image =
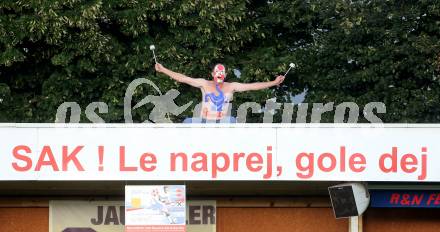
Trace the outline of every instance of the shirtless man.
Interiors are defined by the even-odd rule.
[[[155,66],[156,71],[166,75],[178,82],[187,84],[200,89],[202,93],[202,105],[201,120],[198,121],[204,123],[208,121],[220,122],[220,121],[224,122],[226,117],[228,122],[235,122],[235,118],[232,118],[227,115],[229,106],[233,96],[234,92],[242,92],[254,90],[259,90],[269,88],[273,86],[281,84],[285,78],[283,75],[277,76],[275,80],[266,82],[247,83],[225,82],[226,74],[226,69],[224,65],[220,64],[216,64],[211,74],[214,80],[207,80],[199,78],[192,78],[187,76],[170,70],[157,63]],[[193,119],[186,119],[183,123],[194,122],[198,122]]]

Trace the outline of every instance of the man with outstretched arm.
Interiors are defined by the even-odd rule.
[[[266,82],[247,83],[229,82],[225,82],[226,74],[226,69],[224,65],[220,64],[216,64],[211,74],[214,80],[207,80],[200,78],[192,78],[187,76],[170,70],[157,63],[155,66],[156,71],[166,75],[178,82],[187,84],[200,89],[202,93],[202,103],[201,118],[197,119],[193,118],[185,119],[184,123],[199,122],[199,123],[214,122],[228,122],[232,123],[236,122],[235,118],[229,117],[228,113],[229,101],[231,103],[234,92],[242,92],[254,90],[259,90],[269,88],[273,86],[281,84],[284,80],[286,76],[277,76],[275,80]]]

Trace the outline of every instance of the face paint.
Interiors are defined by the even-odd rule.
[[[214,81],[219,84],[223,82],[226,76],[225,67],[221,64],[217,64],[214,68],[213,73]]]

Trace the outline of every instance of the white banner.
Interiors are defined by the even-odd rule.
[[[49,232],[104,232],[102,231],[111,232],[123,232],[125,222],[124,205],[124,201],[86,201],[73,200],[69,201],[50,201],[49,206]]]
[[[294,125],[278,124],[193,125],[97,124],[75,125],[31,124],[0,124],[0,180],[314,180],[337,181],[440,181],[440,170],[437,166],[440,162],[440,143],[436,142],[440,135],[440,127],[436,125],[388,125],[376,128],[370,124],[334,125]]]
[[[186,232],[216,232],[216,200],[192,200],[187,202],[186,211],[186,220],[187,218],[186,227]]]
[[[120,232],[124,232],[125,216],[124,201],[83,201],[79,200],[61,201],[50,201],[49,206],[49,232]],[[203,200],[191,201],[186,201],[186,219],[187,217],[186,228],[186,232],[216,232],[216,200]]]

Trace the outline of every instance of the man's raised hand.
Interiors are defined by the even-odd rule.
[[[160,63],[156,63],[155,66],[155,70],[158,72],[162,73],[164,69],[164,68]]]
[[[280,75],[279,76],[278,75],[274,81],[275,85],[279,85],[284,81],[285,77],[286,76]]]

